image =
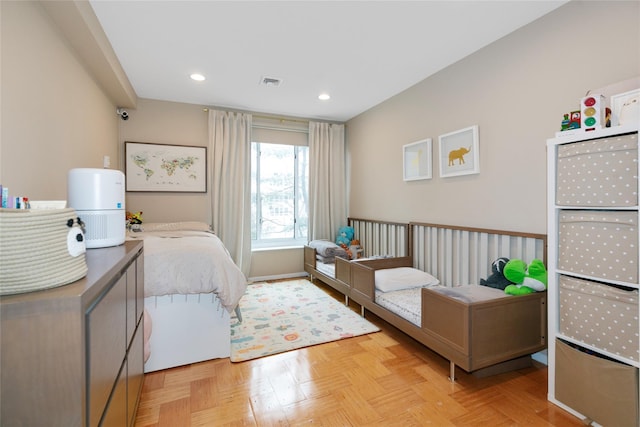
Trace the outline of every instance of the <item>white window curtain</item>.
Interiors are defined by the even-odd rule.
[[[251,263],[251,231],[250,226],[251,214],[250,193],[251,195],[250,166],[252,116],[247,114],[213,110],[209,110],[209,145],[212,191],[211,195],[212,225],[215,232],[227,248],[231,256],[243,273],[248,277]]]
[[[309,122],[309,240],[320,239],[335,240],[338,229],[346,224],[347,218],[345,141],[343,124],[335,124],[315,122]]]

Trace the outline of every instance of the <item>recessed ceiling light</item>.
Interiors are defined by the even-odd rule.
[[[318,96],[318,98],[321,100],[328,100],[330,99],[330,95],[326,93],[323,93]]]
[[[193,73],[195,74],[191,74],[190,77],[192,80],[199,81],[203,81],[205,80],[205,76],[201,75],[203,74]]]

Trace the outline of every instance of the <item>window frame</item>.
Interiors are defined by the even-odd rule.
[[[261,144],[272,144],[294,146],[294,185],[293,196],[294,204],[293,208],[294,212],[294,237],[298,230],[297,221],[299,221],[298,212],[300,202],[299,197],[298,190],[301,184],[299,182],[299,147],[304,146],[308,151],[308,123],[303,129],[300,121],[296,121],[292,127],[285,126],[281,121],[280,126],[275,127],[271,124],[253,125],[251,143],[252,148],[251,163],[258,159],[259,153],[254,157],[253,148],[254,144],[258,144],[258,150]],[[256,191],[256,199],[251,199],[252,209],[252,229],[255,224],[256,230],[256,240],[251,235],[251,246],[252,250],[261,250],[281,248],[292,248],[304,246],[308,241],[308,236],[288,238],[259,239],[260,229],[259,222],[261,218],[254,218],[253,213],[254,207],[256,216],[260,215],[262,204],[260,197],[259,185]],[[254,137],[256,128],[259,130],[267,130],[270,137],[265,141],[260,141],[259,138]],[[261,161],[256,166],[256,172],[259,178]],[[291,131],[299,134],[297,135],[290,135]],[[279,140],[278,135],[281,135],[283,142]],[[308,182],[306,190],[308,200]],[[291,139],[298,140],[292,142]]]

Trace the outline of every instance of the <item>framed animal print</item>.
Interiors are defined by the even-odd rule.
[[[466,128],[445,134],[439,136],[439,155],[440,177],[449,177],[473,174],[478,174],[480,170],[479,165],[479,149],[478,126],[474,125]]]
[[[404,145],[403,148],[403,177],[404,181],[408,181],[430,179],[432,178],[432,142],[431,138],[427,138],[427,139]]]

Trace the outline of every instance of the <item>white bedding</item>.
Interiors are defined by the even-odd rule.
[[[421,288],[411,288],[397,291],[387,292],[375,291],[375,302],[379,305],[385,308],[417,326],[421,328]]]
[[[385,308],[417,326],[421,328],[421,288],[438,286],[439,280],[435,277],[418,269],[410,267],[398,267],[394,268],[375,270],[375,302],[379,305]]]
[[[375,291],[375,302],[381,306],[396,314],[419,327],[421,327],[421,287],[388,292]],[[461,285],[453,287],[447,287],[437,284],[429,287],[437,292],[466,303],[470,303],[510,297],[501,290],[479,285]]]
[[[187,230],[160,230],[153,231],[129,232],[127,239],[144,240],[144,253],[145,297],[179,294],[215,293],[225,308],[231,313],[246,290],[247,281],[244,275],[233,261],[220,239],[212,232]]]

